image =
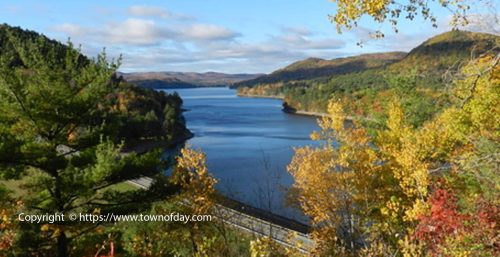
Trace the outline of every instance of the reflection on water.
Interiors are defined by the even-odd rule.
[[[177,91],[184,101],[185,115],[188,127],[196,136],[188,141],[191,146],[202,150],[206,153],[209,170],[219,181],[217,188],[228,196],[263,209],[294,218],[301,218],[300,214],[290,208],[285,208],[283,202],[286,188],[293,184],[293,179],[286,171],[286,167],[290,161],[293,154],[293,147],[315,144],[309,139],[309,134],[314,130],[318,130],[316,118],[286,114],[281,111],[281,100],[274,99],[242,98],[236,96],[236,91],[228,88],[196,88],[190,89],[165,90],[169,92]]]

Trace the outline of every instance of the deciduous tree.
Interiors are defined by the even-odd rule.
[[[320,120],[321,131],[312,134],[312,139],[323,140],[323,146],[318,148],[306,147],[298,148],[288,169],[295,179],[294,186],[299,194],[299,201],[304,212],[312,218],[314,228],[313,236],[317,241],[316,254],[321,255],[343,254],[375,256],[414,256],[451,253],[455,256],[473,256],[477,251],[464,249],[477,247],[488,256],[498,254],[498,239],[489,232],[489,228],[498,226],[490,222],[498,217],[498,211],[490,207],[498,205],[499,191],[496,185],[499,160],[498,150],[500,111],[497,106],[500,100],[499,55],[487,55],[469,62],[454,79],[453,93],[456,98],[455,103],[416,129],[407,124],[404,113],[396,100],[387,111],[388,118],[384,128],[377,129],[374,136],[370,136],[362,125],[355,122],[346,122],[346,115],[342,106],[334,101],[330,102],[327,116]],[[479,206],[487,206],[491,212],[484,220],[485,233],[479,232],[478,226],[467,222],[466,216],[474,217],[482,213]],[[453,195],[459,196],[455,202]]]

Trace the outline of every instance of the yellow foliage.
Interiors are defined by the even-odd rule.
[[[250,242],[250,257],[277,257],[294,256],[298,256],[295,254],[291,254],[283,247],[277,243],[272,239],[268,237],[260,237]]]
[[[181,155],[177,158],[177,165],[172,175],[171,180],[173,183],[179,185],[182,189],[183,193],[181,194],[181,198],[189,202],[189,206],[191,206],[194,214],[206,214],[215,204],[214,199],[216,179],[211,176],[206,165],[206,157],[204,153],[187,148],[183,148],[181,151]]]
[[[468,0],[457,0],[453,1],[437,0],[430,1],[418,0],[414,0],[400,3],[395,1],[387,0],[330,0],[336,4],[337,10],[336,14],[330,17],[331,21],[335,23],[339,32],[344,28],[350,29],[354,26],[357,26],[357,22],[365,15],[370,16],[375,22],[384,23],[387,19],[397,32],[397,24],[400,17],[412,20],[418,15],[431,22],[433,26],[436,26],[436,19],[432,14],[430,9],[433,1],[437,4],[431,7],[440,6],[447,9],[453,13],[452,25],[466,25],[468,22],[466,14],[469,8],[468,1],[471,5],[475,2]],[[379,32],[375,36],[383,37],[383,33]]]
[[[345,255],[362,253],[368,256],[384,256],[398,254],[405,256],[423,256],[425,246],[411,237],[419,218],[429,212],[428,198],[434,176],[438,176],[444,172],[460,169],[465,161],[470,159],[476,149],[474,145],[480,138],[498,142],[500,135],[500,80],[498,64],[499,56],[478,58],[468,64],[454,82],[456,100],[454,105],[443,111],[419,128],[413,128],[405,123],[405,114],[397,101],[391,104],[387,113],[388,117],[385,128],[377,130],[373,138],[369,137],[366,129],[355,122],[347,122],[343,107],[339,102],[331,101],[328,106],[328,115],[319,121],[321,131],[312,133],[311,139],[324,141],[321,147],[307,147],[297,148],[288,169],[295,179],[294,187],[299,194],[299,201],[304,213],[311,217],[314,229],[312,234],[317,244],[317,252],[324,255],[340,254]],[[374,1],[336,1],[348,7]],[[353,246],[352,242],[367,241],[366,237],[361,240],[360,234],[368,235],[369,245]],[[370,12],[380,11],[380,5],[375,5]],[[358,15],[354,11],[348,10],[347,15]],[[343,232],[343,238],[339,236],[339,232]]]

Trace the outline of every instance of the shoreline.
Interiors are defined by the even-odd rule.
[[[315,112],[298,110],[283,108],[282,111],[288,114],[318,117],[325,117],[329,115],[327,113]],[[239,97],[252,98],[258,98],[277,99],[284,100],[284,97],[277,96],[273,96],[248,94],[241,94],[237,93],[238,98]]]
[[[325,113],[315,112],[306,111],[294,110],[296,111],[287,110],[284,108],[283,107],[282,111],[288,114],[298,115],[307,116],[320,117],[318,118],[326,117],[329,115]]]
[[[194,132],[193,134],[190,130],[187,134],[175,140],[169,142],[164,140],[144,140],[136,143],[130,146],[126,146],[122,151],[122,153],[129,153],[134,152],[138,154],[140,154],[148,152],[156,148],[160,148],[165,149],[173,148],[184,143],[190,139],[194,137]]]
[[[319,118],[327,117],[329,116],[327,113],[317,112],[298,110],[293,109],[284,107],[282,110],[285,113],[293,115],[297,115],[314,117]],[[238,97],[259,98],[268,98],[279,99],[283,100],[285,98],[274,96],[270,96],[250,95],[241,95],[237,94]],[[356,118],[353,116],[347,116],[345,120],[352,121],[356,119],[360,119],[360,118]],[[376,122],[378,121],[372,118],[364,117],[362,119],[369,121]]]
[[[278,99],[283,100],[284,98],[285,97],[275,96],[258,95],[250,94],[242,94],[238,93],[236,94],[238,97],[251,98],[261,98],[274,99]]]

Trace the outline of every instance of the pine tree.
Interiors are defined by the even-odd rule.
[[[24,224],[17,241],[24,245],[17,248],[23,256],[34,250],[62,257],[69,256],[71,240],[95,229],[101,223],[69,222],[67,218],[69,213],[128,213],[146,207],[149,201],[171,194],[176,190],[165,183],[156,183],[148,190],[117,191],[113,186],[128,180],[144,176],[161,176],[165,166],[160,157],[161,151],[154,151],[140,155],[134,154],[121,155],[122,139],[117,137],[117,112],[113,111],[111,95],[117,91],[119,85],[114,75],[120,60],[108,62],[104,52],[94,60],[89,60],[69,43],[67,48],[39,36],[23,38],[16,34],[17,29],[7,29],[3,38],[3,51],[0,57],[0,130],[0,177],[9,178],[29,177],[28,194],[23,197],[25,213],[66,213],[66,221],[52,224],[39,224],[35,226]]]

